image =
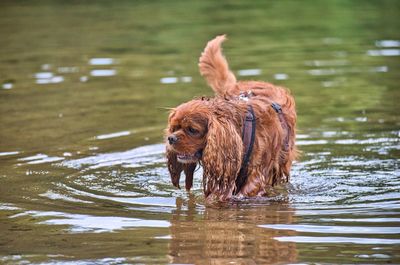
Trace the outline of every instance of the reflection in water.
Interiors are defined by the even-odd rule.
[[[378,47],[386,47],[384,48],[391,47],[400,47],[400,41],[398,40],[378,40],[380,41],[376,41],[375,44]]]
[[[111,65],[115,63],[115,60],[112,58],[93,58],[89,60],[89,64],[92,65]]]
[[[9,156],[18,154],[21,152],[16,151],[12,151],[10,152],[0,152],[0,156]]]
[[[296,224],[292,225],[284,224],[273,224],[271,225],[260,225],[260,227],[267,228],[285,230],[291,230],[299,232],[316,233],[322,233],[345,234],[358,234],[362,235],[367,234],[400,234],[399,228],[395,227],[365,227],[363,228],[351,226],[340,226],[336,225],[334,226],[312,225]],[[375,239],[378,244],[380,239]],[[400,240],[397,242],[400,243]]]
[[[176,77],[165,77],[160,79],[160,83],[165,84],[173,84],[178,82],[178,78]]]
[[[6,90],[11,89],[13,88],[13,83],[7,82],[5,83],[3,83],[2,86],[3,89],[8,89]]]
[[[256,76],[261,75],[262,72],[261,69],[242,69],[237,72],[239,76]]]
[[[50,78],[41,78],[36,80],[36,84],[53,84],[60,83],[64,81],[64,78],[61,76],[54,76]]]
[[[97,70],[92,70],[90,73],[91,76],[98,77],[111,76],[115,76],[117,72],[116,71],[115,69],[95,69]]]
[[[286,80],[290,77],[286,74],[284,73],[278,73],[274,75],[274,79],[277,80]]]
[[[335,69],[312,69],[307,72],[311,75],[318,76],[331,75],[335,75],[339,72]]]
[[[179,82],[186,83],[191,83],[192,81],[192,77],[190,76],[184,76],[180,77],[165,77],[160,79],[160,83],[165,84],[174,84]]]
[[[63,160],[65,158],[61,157],[49,157],[48,155],[42,154],[37,154],[37,155],[21,158],[17,160],[25,162],[28,164],[38,164],[54,162]]]
[[[313,243],[317,244],[319,243],[324,244],[322,243],[329,244],[355,244],[376,245],[374,244],[383,245],[391,245],[400,244],[400,239],[379,239],[374,238],[372,239],[368,238],[338,237],[332,236],[328,237],[324,237],[318,236],[319,237],[296,236],[284,236],[282,237],[277,237],[276,239],[281,242],[285,242],[306,243]],[[390,259],[391,257],[385,254],[385,257]]]
[[[188,201],[177,199],[177,204],[171,218],[171,240],[169,244],[169,254],[171,262],[180,264],[201,262],[205,264],[228,264],[232,262],[236,264],[272,264],[297,262],[297,252],[295,243],[276,241],[275,237],[281,234],[278,230],[260,228],[257,224],[267,223],[271,224],[282,223],[291,224],[294,220],[294,209],[289,206],[287,202],[282,201],[277,203],[264,203],[259,206],[240,204],[216,208],[207,207],[199,220],[194,197],[190,196]],[[284,235],[297,235],[293,232],[289,232]]]
[[[120,132],[112,133],[109,134],[99,135],[94,138],[100,140],[114,138],[123,136],[127,136],[131,134],[131,132],[129,131],[124,131]]]
[[[159,162],[164,162],[163,152],[164,150],[164,144],[158,144],[156,145],[152,145],[144,146],[122,152],[113,153],[105,154],[98,154],[94,156],[91,156],[78,159],[74,159],[64,162],[63,166],[80,169],[83,169],[84,167],[95,168],[99,168],[109,166],[121,165],[131,167],[138,167],[143,166],[149,163],[153,164]]]
[[[135,218],[108,216],[93,216],[78,214],[71,214],[60,212],[50,212],[29,211],[11,216],[9,218],[16,218],[27,215],[33,218],[46,218],[46,220],[39,222],[39,224],[60,225],[68,226],[68,231],[74,233],[93,232],[97,233],[106,232],[112,232],[118,230],[139,227],[168,227],[170,226],[169,222],[160,220],[143,220]]]
[[[56,76],[51,72],[40,72],[35,74],[36,82],[36,84],[53,84],[60,83],[64,81],[64,77],[60,76]]]
[[[86,82],[90,79],[86,76],[81,76],[79,80],[82,82]]]
[[[382,50],[368,50],[367,53],[370,56],[400,56],[400,49],[386,49]]]
[[[40,72],[35,74],[35,78],[40,79],[49,79],[53,77],[55,75],[51,72]]]

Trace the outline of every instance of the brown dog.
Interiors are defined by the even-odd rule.
[[[200,72],[217,95],[211,99],[196,99],[185,103],[173,109],[169,116],[166,134],[166,146],[168,167],[173,185],[179,188],[180,173],[184,171],[186,178],[186,189],[191,190],[194,171],[198,162],[203,166],[203,189],[207,201],[212,200],[225,201],[235,196],[241,197],[264,196],[269,188],[279,183],[284,183],[288,181],[293,160],[296,158],[295,136],[296,116],[294,99],[286,89],[269,83],[257,81],[237,81],[235,75],[230,71],[226,60],[221,51],[221,44],[226,39],[223,35],[209,41],[199,60]]]

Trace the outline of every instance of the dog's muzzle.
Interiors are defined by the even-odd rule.
[[[202,150],[200,150],[192,154],[177,154],[177,158],[180,163],[195,163],[202,158]]]
[[[170,145],[171,145],[175,144],[178,140],[178,137],[175,135],[173,134],[169,136],[168,135],[167,139]]]

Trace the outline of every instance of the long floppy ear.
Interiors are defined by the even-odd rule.
[[[166,152],[167,164],[169,172],[171,177],[171,181],[174,186],[180,189],[179,182],[181,173],[183,170],[183,165],[177,161],[177,154],[169,149],[168,146],[167,139],[166,141]],[[175,116],[176,111],[175,109],[171,109],[169,114],[168,121],[168,126],[166,130],[165,131],[165,138],[166,140],[170,132],[170,123],[171,119]]]
[[[195,169],[197,165],[197,163],[191,163],[183,164],[179,162],[178,162],[176,153],[175,153],[171,151],[167,148],[166,153],[168,169],[171,177],[171,181],[174,186],[180,189],[179,181],[180,181],[181,172],[184,171],[186,177],[185,180],[185,187],[188,192],[192,188],[193,182],[193,177]]]
[[[216,195],[221,200],[229,199],[235,187],[235,182],[237,175],[240,170],[243,156],[243,147],[242,140],[233,123],[227,120],[219,119],[217,117],[213,117],[209,122],[206,147],[203,152],[202,163],[203,161],[203,188],[206,197],[212,193]]]
[[[185,176],[186,176],[185,181],[185,187],[187,191],[190,191],[191,187],[192,189],[193,181],[193,177],[195,169],[196,169],[197,163],[190,163],[188,164],[183,164]]]
[[[180,189],[179,182],[181,173],[183,170],[183,164],[178,162],[176,153],[175,153],[171,151],[167,148],[166,150],[167,164],[171,179],[172,184],[176,187]]]

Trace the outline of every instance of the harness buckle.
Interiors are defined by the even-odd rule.
[[[249,101],[250,97],[254,96],[253,95],[252,91],[250,90],[246,92],[241,92],[239,95],[239,100],[248,101]]]
[[[274,103],[271,104],[271,107],[279,114],[280,114],[282,113],[282,109],[280,104],[274,102]]]
[[[246,114],[245,121],[253,121],[255,119],[254,115],[250,112],[248,111]]]

